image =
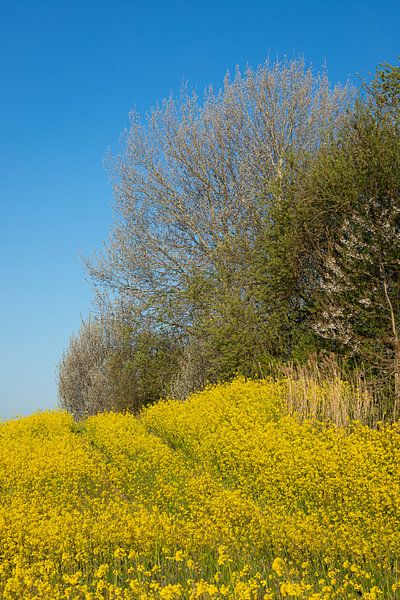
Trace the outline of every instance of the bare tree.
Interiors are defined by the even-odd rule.
[[[135,111],[130,114],[130,127],[125,133],[122,153],[109,162],[114,184],[117,219],[104,253],[87,263],[94,282],[137,308],[139,313],[188,332],[193,322],[193,309],[204,288],[212,281],[218,285],[222,282],[233,292],[243,295],[243,286],[248,285],[251,250],[267,219],[271,198],[271,185],[280,179],[288,157],[314,151],[334,133],[343,118],[350,94],[348,87],[337,86],[331,89],[325,72],[315,76],[302,60],[267,63],[255,69],[247,68],[244,74],[237,70],[233,79],[227,75],[222,89],[216,94],[210,87],[201,100],[184,87],[178,100],[170,96],[142,119]],[[237,259],[238,243],[247,250]],[[230,260],[229,247],[235,256]],[[193,293],[193,281],[198,283]]]

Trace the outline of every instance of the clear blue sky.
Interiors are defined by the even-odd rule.
[[[101,163],[108,147],[115,148],[133,105],[142,112],[187,80],[201,92],[208,82],[218,86],[227,70],[248,63],[256,65],[267,57],[302,55],[318,69],[326,60],[331,81],[355,79],[357,71],[366,76],[382,61],[394,62],[400,53],[400,0],[334,0],[255,0],[251,1],[221,0],[157,0],[150,2],[129,0],[0,0],[0,134],[0,197],[2,217],[0,243],[0,416],[4,418],[57,405],[56,364],[71,335],[90,310],[91,292],[78,253],[91,255],[107,237],[112,217],[112,193]]]

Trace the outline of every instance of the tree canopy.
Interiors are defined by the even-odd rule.
[[[395,397],[400,398],[399,285],[400,138],[399,133],[400,67],[383,65],[357,95],[351,85],[331,87],[325,70],[316,74],[301,60],[283,60],[227,75],[219,92],[209,88],[201,98],[185,86],[178,97],[170,96],[144,117],[132,111],[120,154],[107,160],[114,188],[116,219],[104,251],[86,262],[97,293],[98,319],[73,338],[60,366],[60,396],[65,405],[65,375],[79,372],[72,357],[82,353],[87,340],[112,327],[114,343],[95,357],[95,363],[115,387],[108,393],[118,406],[134,409],[164,393],[184,397],[209,382],[223,381],[239,373],[251,376],[265,376],[272,361],[305,361],[311,353],[327,350],[382,375]],[[145,365],[140,377],[135,366],[141,356]]]

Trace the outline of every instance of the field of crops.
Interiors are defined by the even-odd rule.
[[[67,413],[49,412],[3,423],[0,427],[0,589],[1,599],[159,599],[230,599],[241,600],[286,598],[349,599],[400,598],[400,425],[370,429],[354,422],[346,429],[285,415],[286,383],[235,381],[192,396],[187,402],[166,401],[144,411],[140,417],[108,413],[75,424]]]

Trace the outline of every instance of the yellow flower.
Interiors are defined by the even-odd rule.
[[[182,597],[183,588],[180,584],[177,584],[173,585],[168,585],[164,587],[160,590],[160,599],[165,600],[177,600]]]
[[[108,572],[109,568],[109,565],[107,564],[101,564],[95,573],[95,577],[99,578],[100,579],[104,577]]]
[[[304,594],[305,588],[301,584],[289,582],[285,582],[281,584],[280,588],[280,592],[283,597],[290,596],[299,597],[303,597],[303,592]]]
[[[125,555],[126,557],[126,550],[123,548],[117,547],[114,551],[113,555],[115,559],[116,558],[123,558]]]
[[[175,554],[174,559],[176,562],[182,562],[184,560],[185,556],[184,552],[182,550],[178,550]]]
[[[227,564],[230,562],[232,562],[229,556],[226,551],[226,547],[221,545],[218,549],[218,560],[217,562],[219,566],[222,566]]]
[[[273,562],[272,565],[272,570],[280,577],[284,574],[286,567],[284,560],[282,558],[276,557]]]

